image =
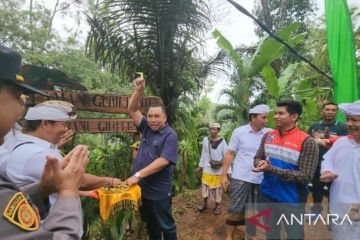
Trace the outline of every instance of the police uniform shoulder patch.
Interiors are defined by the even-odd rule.
[[[26,198],[21,192],[17,192],[11,199],[8,203],[3,214],[3,215],[8,221],[17,226],[27,231],[34,231],[38,229],[39,227],[39,220],[38,216]]]

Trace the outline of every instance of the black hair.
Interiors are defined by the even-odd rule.
[[[299,118],[302,113],[302,107],[300,103],[300,102],[292,100],[282,100],[277,102],[277,107],[286,107],[287,113],[288,111],[290,115],[298,114]]]
[[[257,117],[259,114],[257,113],[253,113],[249,114],[249,121],[252,121],[252,119]]]
[[[328,102],[324,104],[323,104],[322,108],[323,110],[326,106],[330,105],[333,105],[337,107],[338,109],[338,104],[337,104],[334,102]]]
[[[27,132],[32,132],[37,130],[41,124],[43,120],[26,120],[24,123],[24,131]],[[46,120],[45,121],[51,124],[54,124],[55,122],[56,121]]]
[[[166,113],[165,106],[161,103],[151,103],[149,108],[151,108],[160,107],[164,114],[166,115]]]

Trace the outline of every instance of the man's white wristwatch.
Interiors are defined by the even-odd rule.
[[[136,172],[134,176],[139,179],[141,178],[141,176],[140,172]]]

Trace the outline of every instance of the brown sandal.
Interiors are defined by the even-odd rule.
[[[215,205],[214,211],[214,215],[218,215],[221,214],[221,208],[218,204],[216,207]]]

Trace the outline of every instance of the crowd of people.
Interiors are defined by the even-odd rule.
[[[141,187],[141,202],[140,211],[142,219],[147,222],[147,231],[150,239],[176,239],[176,227],[171,207],[173,168],[177,161],[178,151],[178,142],[176,133],[166,122],[166,113],[163,105],[154,105],[150,107],[145,118],[139,110],[139,105],[145,86],[145,79],[137,79],[134,83],[135,91],[130,100],[128,110],[129,114],[141,133],[141,143],[137,152],[131,177],[123,181],[117,178],[91,175],[85,172],[88,160],[89,149],[83,145],[78,145],[65,156],[59,148],[72,138],[73,132],[68,126],[70,121],[76,118],[76,113],[73,105],[64,101],[52,100],[46,101],[29,108],[24,116],[26,100],[26,94],[40,94],[46,96],[46,93],[27,84],[25,79],[19,74],[21,63],[21,55],[4,46],[0,46],[0,144],[0,209],[3,214],[0,225],[2,239],[80,239],[83,234],[82,223],[82,211],[79,196],[87,196],[90,190],[122,184],[133,185],[138,183]],[[17,122],[24,117],[23,127]]]
[[[68,122],[76,118],[73,104],[61,101],[50,100],[30,107],[24,116],[26,94],[35,93],[45,95],[47,94],[27,84],[25,79],[19,75],[21,56],[7,47],[0,46],[0,195],[0,209],[3,214],[0,224],[1,238],[9,239],[80,239],[83,233],[82,224],[82,211],[79,196],[87,193],[82,190],[91,190],[106,186],[113,186],[125,183],[130,186],[138,183],[141,188],[141,217],[146,223],[149,240],[177,240],[176,224],[172,214],[172,192],[173,170],[178,158],[178,141],[176,133],[168,124],[164,105],[151,105],[145,117],[138,109],[146,84],[144,79],[138,77],[134,82],[134,92],[129,102],[128,113],[140,132],[140,143],[135,158],[131,176],[125,180],[110,177],[98,176],[85,173],[89,151],[85,145],[78,145],[67,154],[63,154],[60,149],[74,134],[68,127]],[[280,239],[281,216],[299,215],[304,214],[309,192],[309,183],[312,183],[312,196],[311,217],[316,219],[323,214],[337,215],[341,219],[347,217],[351,220],[344,224],[330,224],[333,239],[360,239],[360,102],[345,104],[325,103],[322,108],[322,120],[311,125],[307,132],[300,130],[297,123],[302,113],[302,107],[299,102],[291,100],[278,101],[274,113],[275,129],[266,128],[271,108],[263,103],[248,110],[249,122],[233,130],[229,144],[219,136],[221,128],[220,123],[210,123],[209,135],[203,139],[201,156],[197,172],[201,171],[203,205],[198,208],[199,213],[206,212],[212,199],[215,203],[213,213],[218,216],[222,210],[220,206],[223,191],[229,191],[226,225],[226,240],[233,240],[236,226],[247,225],[248,212],[256,213],[271,208],[271,213],[265,221],[271,231],[266,231],[266,239]],[[304,239],[304,223],[287,224],[283,222],[286,239]],[[324,185],[329,189],[329,210],[323,209]],[[346,125],[335,119],[340,109],[346,117]],[[257,234],[256,230],[248,226],[245,231],[246,237],[251,237]],[[23,128],[18,122],[24,115]]]
[[[297,122],[302,113],[301,103],[292,100],[278,101],[274,116],[276,129],[272,130],[266,127],[270,110],[268,106],[263,104],[253,107],[249,112],[249,123],[235,129],[232,134],[229,145],[223,157],[218,161],[222,163],[220,170],[211,169],[213,160],[207,152],[210,147],[216,149],[213,139],[214,133],[220,131],[220,123],[210,123],[210,136],[204,138],[202,156],[198,167],[203,169],[202,185],[204,200],[210,194],[203,190],[214,188],[213,192],[217,197],[217,188],[220,184],[224,190],[229,189],[229,198],[226,222],[226,240],[233,240],[236,226],[246,225],[245,236],[250,239],[256,236],[257,232],[253,225],[247,223],[248,213],[260,213],[270,209],[271,214],[266,214],[259,220],[271,230],[265,230],[266,239],[281,239],[281,225],[284,225],[284,234],[286,239],[304,239],[304,222],[296,221],[289,224],[287,220],[294,216],[299,219],[306,214],[305,207],[309,198],[309,188],[312,188],[311,212],[307,214],[312,222],[318,221],[323,214],[329,215],[321,219],[329,219],[329,216],[336,217],[337,221],[328,221],[324,222],[331,231],[333,239],[360,239],[360,186],[358,182],[360,174],[360,102],[338,105],[332,102],[323,103],[321,112],[322,120],[311,125],[306,133],[298,128]],[[323,197],[325,184],[329,192],[329,209],[323,209]],[[340,109],[346,117],[346,124],[339,122],[336,118]],[[212,185],[208,180],[209,173],[218,185]],[[200,213],[207,208],[207,202],[199,209]],[[230,181],[228,171],[231,167],[232,171]],[[216,197],[216,206],[221,198]]]

